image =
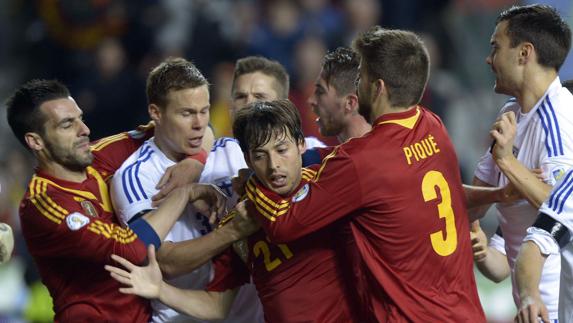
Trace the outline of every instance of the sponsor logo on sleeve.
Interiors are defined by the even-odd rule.
[[[294,203],[301,201],[308,195],[310,188],[309,184],[307,183],[293,196],[292,201]]]
[[[74,212],[66,217],[66,223],[70,230],[75,231],[79,230],[80,229],[90,223],[90,221],[88,217],[78,212]]]
[[[552,171],[553,179],[554,177],[555,182],[559,181],[565,173],[565,170],[563,168],[559,168]]]

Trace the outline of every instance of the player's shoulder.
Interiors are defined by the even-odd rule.
[[[115,173],[123,173],[129,171],[135,167],[139,170],[144,169],[147,171],[151,171],[157,167],[155,161],[160,161],[166,158],[161,152],[151,139],[149,139],[129,156],[122,164],[120,168]]]
[[[319,148],[326,147],[326,145],[321,141],[317,138],[313,136],[307,136],[309,137],[305,137],[306,148],[309,149],[315,148]]]
[[[20,215],[22,222],[35,221],[38,215],[42,217],[58,224],[68,215],[73,203],[77,203],[74,199],[74,195],[68,191],[74,188],[66,188],[63,183],[56,183],[50,179],[34,175],[28,185],[28,189],[20,204]]]
[[[500,111],[499,115],[503,114],[503,113],[512,111],[516,113],[521,109],[519,104],[516,98],[514,97],[510,97],[505,101],[500,110]]]
[[[216,139],[211,150],[211,152],[227,150],[234,149],[240,149],[239,143],[237,139],[230,137],[221,137],[217,139]]]

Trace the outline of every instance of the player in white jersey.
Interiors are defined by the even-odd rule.
[[[528,230],[518,257],[516,265],[516,277],[520,294],[529,299],[530,306],[521,310],[516,318],[517,322],[537,322],[538,316],[547,321],[547,308],[541,298],[538,286],[546,260],[561,255],[561,269],[559,299],[559,322],[573,322],[573,244],[571,240],[571,233],[573,229],[573,167],[563,176],[561,180],[554,188],[548,200],[544,202],[539,211],[539,216],[533,225]]]
[[[284,67],[278,62],[259,56],[249,56],[236,61],[232,85],[232,103],[230,109],[231,117],[232,121],[236,112],[250,103],[257,101],[270,101],[280,99],[288,99],[289,87],[289,76]],[[315,137],[305,137],[305,142],[307,149],[322,147],[326,145]]]
[[[515,262],[521,242],[526,233],[526,229],[533,223],[537,215],[537,209],[548,196],[552,186],[573,163],[573,116],[569,111],[573,103],[573,97],[569,91],[562,87],[557,73],[570,48],[571,36],[570,29],[552,7],[541,5],[513,7],[500,14],[491,40],[492,50],[486,61],[492,68],[496,76],[495,91],[513,96],[503,108],[490,133],[494,140],[492,147],[481,159],[475,174],[474,184],[485,186],[504,186],[510,183],[525,198],[515,202],[495,204],[499,212],[499,220],[505,243],[505,248],[512,274],[514,298],[518,307],[527,307],[526,303],[520,301],[515,280]],[[559,259],[551,256],[546,263],[540,285],[543,300],[548,306],[551,320],[557,318],[557,291],[559,287]],[[545,180],[541,182],[530,169],[541,169]]]
[[[112,197],[116,211],[121,220],[127,223],[148,211],[154,209],[152,198],[158,191],[156,186],[167,169],[197,150],[200,146],[202,134],[208,123],[209,117],[209,94],[207,81],[193,64],[182,59],[169,59],[153,69],[148,78],[147,87],[150,116],[156,122],[155,135],[126,160],[114,176],[112,182]],[[184,289],[204,289],[213,276],[209,260],[245,234],[226,226],[212,232],[209,219],[189,205],[165,238],[165,242],[159,250],[158,256],[165,274],[172,277],[168,282]],[[198,181],[206,183],[214,183],[224,187],[237,168],[246,167],[241,153],[238,157],[233,152],[240,149],[234,141],[225,141],[217,140],[214,145]],[[240,292],[228,318],[228,322],[262,322],[262,312],[260,303],[253,287],[248,287]],[[153,305],[153,322],[200,321],[184,315],[154,300]]]

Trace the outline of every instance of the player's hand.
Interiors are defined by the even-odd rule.
[[[539,322],[538,318],[540,318],[542,322],[549,323],[549,319],[548,312],[546,307],[541,300],[539,294],[534,296],[529,296],[521,298],[521,304],[517,314],[514,321],[518,323],[535,323]]]
[[[12,230],[10,226],[4,223],[0,223],[0,264],[8,261],[11,257],[14,246],[14,239]]]
[[[236,192],[239,196],[243,196],[245,193],[245,186],[248,180],[252,175],[253,171],[247,168],[243,168],[245,169],[240,169],[237,176],[232,178],[232,187],[234,192]]]
[[[504,159],[513,156],[513,145],[517,130],[516,118],[514,112],[510,111],[501,115],[493,125],[490,134],[495,141],[492,151],[492,154],[495,160]]]
[[[155,188],[161,190],[151,198],[155,207],[158,201],[160,201],[166,197],[173,189],[192,183],[196,183],[199,179],[204,166],[202,163],[194,159],[187,158],[174,165],[167,168],[164,174]]]
[[[144,125],[140,125],[136,127],[136,130],[144,133],[153,130],[155,127],[155,122],[152,120],[148,122],[148,123]]]
[[[126,269],[109,265],[106,265],[105,268],[115,280],[127,286],[119,289],[120,292],[126,294],[134,294],[149,299],[154,299],[159,298],[161,287],[163,280],[162,276],[155,254],[155,249],[153,245],[148,245],[148,256],[149,264],[146,266],[137,266],[125,259],[116,255],[112,255],[111,258]]]
[[[218,220],[218,216],[226,213],[226,207],[227,197],[216,185],[210,184],[191,184],[189,187],[189,201],[197,210],[205,215],[209,218],[209,222],[213,224]]]
[[[470,236],[472,245],[473,257],[475,262],[479,262],[484,261],[487,256],[488,245],[487,244],[487,238],[484,232],[481,228],[478,219],[471,224]]]
[[[247,203],[252,203],[248,200],[245,200],[238,203],[235,207],[237,214],[233,218],[230,223],[235,229],[237,233],[237,239],[242,239],[247,237],[254,233],[260,229],[260,223],[253,218],[249,216],[247,209]]]

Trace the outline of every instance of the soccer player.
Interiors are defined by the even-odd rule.
[[[153,260],[153,250],[150,251],[150,266],[138,267],[121,258],[114,257],[127,271],[111,266],[106,267],[118,281],[130,286],[121,291],[159,300],[184,312],[206,319],[220,319],[224,316],[238,286],[249,280],[250,271],[264,308],[266,322],[354,322],[350,305],[351,299],[344,287],[335,248],[336,234],[330,229],[325,229],[286,244],[271,244],[262,230],[249,237],[245,256],[246,264],[234,253],[226,253],[217,259],[214,280],[206,291],[181,290],[162,282],[158,265]],[[305,149],[299,114],[293,104],[287,100],[256,102],[237,112],[233,128],[247,159],[249,166],[254,170],[255,176],[247,186],[249,200],[261,198],[254,195],[255,182],[265,187],[269,193],[278,196],[288,196],[294,194],[294,199],[304,199],[308,193],[308,181],[316,174],[316,170],[303,168],[301,155]],[[235,217],[245,216],[244,204],[240,202]]]
[[[359,60],[355,52],[349,48],[341,47],[333,51],[326,54],[323,60],[321,71],[316,80],[314,93],[308,99],[308,103],[317,117],[316,122],[322,136],[336,136],[339,142],[342,143],[353,137],[359,137],[371,130],[371,125],[358,112],[358,100],[355,81],[357,77],[358,71]]]
[[[38,166],[20,206],[20,218],[24,237],[42,278],[54,301],[55,320],[60,322],[115,321],[145,322],[149,321],[150,307],[146,300],[121,294],[117,291],[118,285],[103,269],[103,265],[110,261],[110,255],[115,252],[136,263],[142,263],[146,257],[146,244],[159,245],[187,203],[206,192],[204,185],[183,186],[173,191],[164,201],[165,207],[147,214],[127,228],[120,226],[113,211],[106,181],[120,165],[143,141],[137,133],[124,133],[103,139],[91,145],[89,141],[89,130],[82,119],[82,113],[66,87],[57,81],[33,80],[21,86],[7,101],[7,121],[18,140],[35,155]],[[222,199],[218,199],[219,211],[224,208]]]
[[[210,109],[208,81],[192,63],[181,58],[171,58],[156,66],[150,73],[147,80],[148,109],[151,119],[155,122],[154,137],[148,140],[124,162],[112,179],[112,199],[118,216],[124,223],[131,223],[154,208],[152,198],[158,191],[156,187],[167,168],[200,151],[203,133],[208,126]],[[173,285],[188,289],[204,289],[212,277],[210,259],[220,253],[232,243],[253,233],[258,228],[254,227],[249,231],[239,231],[240,225],[225,226],[219,230],[212,231],[208,218],[189,206],[173,226],[158,252],[158,257],[163,271]],[[220,160],[234,162],[226,157],[232,145],[215,144],[210,153],[199,182],[221,184],[216,181],[222,176],[227,176],[229,166]],[[236,306],[240,307],[229,318],[229,322],[253,322],[262,321],[262,312],[253,286],[251,290],[242,291]],[[152,321],[156,322],[179,321],[197,321],[193,318],[182,314],[158,301],[152,301],[153,310]]]
[[[249,56],[236,61],[232,85],[232,93],[231,118],[233,121],[236,113],[250,103],[257,101],[268,101],[280,99],[287,99],[289,92],[289,76],[284,67],[278,62],[259,56]],[[311,149],[317,147],[325,147],[324,143],[314,137],[305,137],[306,148]]]
[[[349,221],[348,236],[339,236],[347,241],[347,257],[355,267],[355,281],[359,282],[358,295],[361,306],[361,321],[480,322],[486,321],[478,299],[473,272],[469,235],[469,225],[456,155],[441,120],[428,110],[418,104],[427,82],[429,70],[429,57],[424,46],[414,33],[398,30],[389,30],[376,26],[361,34],[354,42],[354,47],[361,59],[359,71],[358,92],[360,113],[374,125],[372,131],[362,137],[350,140],[340,145],[324,159],[316,175],[307,185],[305,194],[280,197],[269,193],[264,186],[256,185],[256,216],[273,243],[287,243],[318,231],[342,219]],[[280,183],[282,179],[278,176],[275,183]]]
[[[499,221],[509,265],[512,272],[513,296],[518,308],[527,307],[530,301],[519,296],[515,279],[515,262],[520,246],[528,228],[534,223],[540,206],[549,196],[552,186],[573,164],[573,116],[570,112],[573,101],[573,96],[562,84],[557,74],[571,46],[571,30],[553,8],[545,5],[514,6],[499,15],[491,39],[492,51],[485,61],[491,66],[496,78],[494,91],[513,96],[501,110],[499,118],[494,124],[490,133],[495,142],[491,149],[479,160],[473,183],[482,186],[504,186],[510,183],[524,198],[512,203],[495,203],[499,213]],[[545,264],[540,284],[541,298],[547,306],[550,320],[557,319],[560,261],[557,255],[549,255]],[[540,181],[532,169],[542,169],[544,181]]]

